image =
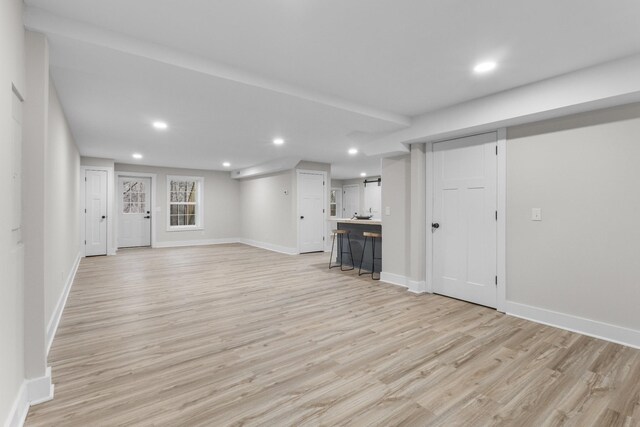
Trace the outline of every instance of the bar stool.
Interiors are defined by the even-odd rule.
[[[382,233],[370,232],[363,232],[364,241],[362,255],[359,268],[359,273],[358,271],[359,276],[363,274],[370,274],[367,272],[362,273],[362,266],[364,258],[366,246],[368,238],[371,238],[372,254],[372,268],[370,273],[372,280],[380,280],[380,274],[378,271],[378,277],[376,278],[374,277],[375,267],[375,259],[381,260],[381,257],[375,257],[375,242],[377,238],[382,239]]]
[[[343,230],[337,229],[332,231],[333,235],[332,241],[332,245],[330,258],[329,269],[336,267],[340,267],[341,271],[347,271],[355,269],[355,263],[353,257],[351,247],[350,236],[350,230]],[[339,236],[339,243],[338,243],[340,254],[339,259],[340,263],[332,266],[333,255],[336,238],[336,236]],[[352,268],[343,269],[343,255],[348,253],[351,258]],[[343,239],[346,234],[349,249],[347,253],[344,249],[344,244]]]

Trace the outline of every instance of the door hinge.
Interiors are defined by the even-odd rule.
[[[84,242],[85,246],[86,244],[86,239]]]
[[[85,215],[87,213],[87,209],[84,209]]]
[[[325,241],[325,237],[323,235],[323,241]]]
[[[84,179],[85,183],[87,180],[86,176]]]
[[[323,209],[323,213],[325,213],[325,209]]]
[[[496,274],[495,279],[495,284],[497,287],[498,282],[498,278]]]
[[[498,154],[498,148],[496,145],[495,150],[497,156]]]
[[[496,209],[495,214],[495,219],[497,222],[498,218],[498,213]]]

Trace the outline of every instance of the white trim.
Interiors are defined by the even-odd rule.
[[[107,255],[115,255],[116,247],[114,231],[114,222],[113,217],[115,213],[114,208],[114,167],[106,167],[90,166],[80,165],[80,215],[81,221],[79,221],[80,233],[80,244],[82,257],[86,257],[86,211],[86,171],[90,170],[97,171],[107,171]]]
[[[433,177],[434,173],[433,156],[433,144],[437,142],[445,142],[468,137],[493,133],[496,137],[498,151],[497,156],[497,166],[496,209],[498,213],[498,219],[496,227],[496,273],[498,280],[496,291],[496,310],[504,313],[506,296],[506,178],[506,127],[492,131],[479,133],[441,141],[428,142],[426,147],[427,155],[426,175],[427,183],[427,210],[426,214],[427,220],[427,255],[426,260],[427,269],[425,289],[429,292],[433,293],[433,234],[431,224],[433,220],[433,208],[435,195],[433,189],[434,182]]]
[[[74,263],[68,276],[62,293],[60,296],[53,313],[48,323],[46,341],[46,353],[48,357],[51,346],[59,325],[63,312],[65,306],[79,266],[83,254],[79,252],[76,257]]]
[[[27,380],[26,382],[27,394],[30,405],[34,405],[48,401],[53,399],[54,395],[54,386],[52,382],[51,369],[49,365],[46,369],[44,376]]]
[[[390,284],[402,287],[407,289],[407,291],[416,294],[421,294],[425,293],[425,281],[416,281],[412,280],[408,277],[392,273],[384,272],[384,271],[380,273],[380,281]]]
[[[326,239],[327,235],[327,221],[329,218],[328,213],[328,191],[327,193],[328,182],[327,171],[322,171],[314,170],[296,169],[296,219],[297,247],[294,253],[301,253],[301,249],[300,217],[300,206],[301,202],[300,179],[301,174],[307,174],[322,175],[323,179],[323,208],[324,212],[323,225],[323,238]],[[323,241],[323,251],[326,251],[326,241]],[[282,252],[286,254],[290,252]],[[276,250],[280,252],[282,251]]]
[[[409,278],[401,275],[386,272],[382,271],[380,274],[380,281],[391,284],[405,288],[409,289]]]
[[[165,248],[178,247],[197,246],[201,246],[223,244],[239,243],[241,239],[237,238],[220,238],[216,239],[210,239],[192,240],[174,241],[170,241],[156,242],[153,246],[153,248]]]
[[[195,231],[204,230],[204,186],[205,180],[203,176],[175,175],[167,175],[166,178],[166,232],[191,231]],[[171,217],[170,208],[171,204],[170,197],[170,184],[171,180],[197,181],[197,192],[196,213],[196,224],[192,226],[171,226],[170,223]]]
[[[506,314],[535,322],[559,328],[634,348],[640,349],[640,331],[585,318],[510,301],[506,301]]]
[[[425,290],[426,288],[426,281],[422,281],[408,280],[408,291],[416,294],[420,294],[427,293]]]
[[[264,242],[255,241],[250,239],[240,238],[238,243],[240,243],[255,247],[285,254],[290,255],[299,255],[298,248],[292,247],[287,247]]]
[[[159,211],[161,207],[154,206],[157,202],[157,174],[153,173],[144,173],[120,171],[115,171],[114,188],[118,188],[118,182],[120,177],[132,177],[151,178],[151,203],[150,201],[151,213],[150,223],[151,231],[151,247],[155,247],[156,237],[156,215]],[[118,233],[118,220],[121,207],[120,196],[115,205],[118,210],[114,220],[114,238],[116,251],[119,247],[119,242],[117,241]]]
[[[27,416],[29,408],[29,403],[26,384],[26,381],[23,381],[18,391],[18,393],[3,425],[5,427],[21,427],[23,426]]]
[[[497,279],[497,291],[496,310],[504,313],[506,309],[506,286],[507,281],[506,272],[506,241],[507,225],[506,226],[507,205],[507,132],[506,128],[501,128],[497,130],[497,147],[498,151],[497,158],[497,216],[497,259],[496,271]]]
[[[425,188],[426,194],[425,198],[426,204],[426,221],[425,234],[426,232],[425,243],[426,246],[425,251],[425,291],[428,293],[433,293],[433,230],[431,226],[433,222],[433,216],[434,194],[433,187],[434,165],[433,142],[427,142],[425,146],[425,175],[426,183]]]

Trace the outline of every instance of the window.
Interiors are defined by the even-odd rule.
[[[204,179],[200,177],[176,176],[167,176],[168,202],[168,231],[174,231],[196,229],[201,229],[203,226],[202,215],[203,217],[202,196]]]
[[[147,190],[144,181],[140,181],[132,179],[127,179],[122,181],[122,214],[142,214],[147,213],[146,201]]]

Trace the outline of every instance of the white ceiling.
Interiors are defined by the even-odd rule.
[[[178,2],[171,0],[26,0],[27,4],[68,19],[60,32],[50,31],[52,75],[81,152],[85,155],[108,157],[130,162],[131,151],[142,151],[148,164],[217,169],[223,160],[231,161],[234,167],[243,167],[285,156],[335,163],[334,176],[341,178],[358,176],[360,172],[379,173],[379,159],[347,158],[346,151],[360,135],[397,130],[408,124],[412,116],[640,52],[640,2],[633,0],[603,1],[599,0],[478,1],[446,0],[252,0],[194,0]],[[170,49],[234,71],[242,78],[231,78],[229,73],[195,71],[180,60],[160,62],[157,55],[146,55],[144,48],[129,51],[88,37],[91,27],[124,36],[129,46],[138,41]],[[480,78],[470,71],[474,63],[488,58],[499,62],[498,71]],[[153,131],[148,124],[157,117],[170,123],[170,130],[163,134]],[[283,147],[274,147],[269,141],[279,135],[288,141]]]

